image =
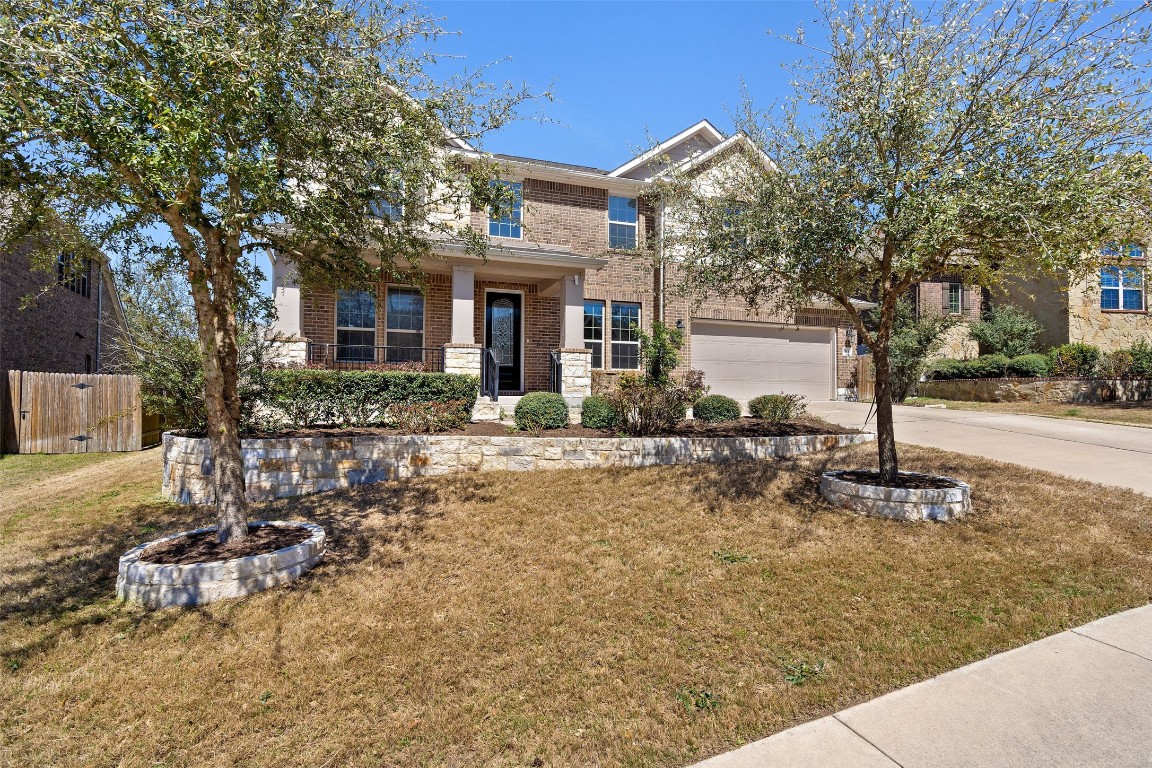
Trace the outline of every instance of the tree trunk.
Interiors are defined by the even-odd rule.
[[[895,442],[893,418],[893,405],[891,373],[887,338],[875,345],[872,351],[876,374],[875,387],[876,427],[880,478],[886,484],[894,483],[898,476],[898,461]]]

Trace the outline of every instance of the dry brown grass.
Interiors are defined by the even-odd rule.
[[[389,484],[262,506],[261,516],[316,519],[332,533],[330,556],[318,570],[287,588],[198,610],[146,613],[111,601],[116,555],[146,537],[202,522],[206,513],[155,503],[158,457],[150,454],[77,470],[15,507],[6,498],[0,520],[0,764],[27,766],[475,766],[676,766],[1152,598],[1152,498],[978,459],[908,447],[904,467],[958,476],[973,484],[975,514],[957,525],[913,525],[851,517],[825,507],[813,491],[818,461],[528,474],[494,473]],[[824,673],[799,686],[786,681],[782,661],[825,662]],[[832,467],[871,465],[871,447],[835,455]],[[685,706],[706,691],[717,705],[699,710]]]
[[[1148,427],[1152,427],[1152,401],[1085,404],[1019,402],[1015,403],[990,403],[946,400],[927,398],[915,398],[906,404],[914,406],[921,406],[931,404],[944,404],[948,409],[1013,414],[1032,415]]]

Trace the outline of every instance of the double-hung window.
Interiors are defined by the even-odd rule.
[[[632,198],[609,196],[608,202],[609,218],[609,247],[613,249],[635,249],[637,245],[637,200]]]
[[[424,335],[424,298],[419,289],[409,287],[389,286],[386,292],[386,315],[387,351],[386,362],[419,362],[423,360]]]
[[[635,370],[639,368],[640,304],[613,302],[611,306],[611,366],[614,369]]]
[[[964,293],[963,285],[959,283],[946,283],[946,297],[948,314],[955,315],[959,315],[963,313],[964,307],[964,303],[963,299]]]
[[[336,359],[340,361],[374,362],[376,331],[376,304],[374,295],[371,291],[353,290],[342,290],[337,293],[336,316],[336,336],[337,350]]]
[[[488,232],[490,236],[517,239],[522,238],[522,186],[521,182],[492,181],[491,186],[496,187],[501,187],[507,190],[500,208],[501,217],[495,217],[493,209],[489,211],[489,223]]]
[[[1100,308],[1104,310],[1145,311],[1144,269],[1136,266],[1111,266],[1100,269]]]
[[[77,257],[72,254],[62,253],[57,256],[57,283],[86,298],[90,298],[90,276],[92,260],[88,258]]]
[[[584,305],[584,347],[591,351],[591,368],[599,369],[604,367],[603,357],[604,345],[604,323],[605,305],[603,301],[585,300]]]

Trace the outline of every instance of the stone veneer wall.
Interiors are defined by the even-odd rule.
[[[1140,401],[1152,399],[1152,380],[1090,379],[966,379],[960,380],[922,382],[918,386],[919,396],[951,400],[981,402],[1033,402],[1086,403]]]
[[[862,434],[742,438],[560,438],[452,436],[372,436],[250,439],[241,441],[248,495],[251,500],[268,500],[404,478],[486,470],[528,471],[533,470],[608,467],[634,467],[779,458],[871,441],[875,435]],[[187,505],[213,502],[211,450],[207,438],[189,438],[166,433],[163,439],[164,463],[163,496]]]

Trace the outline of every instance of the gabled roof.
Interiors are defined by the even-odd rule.
[[[723,143],[727,138],[706,119],[700,121],[663,142],[654,148],[636,157],[607,174],[611,177],[621,177],[632,172],[653,160],[663,155],[671,155],[676,148],[696,138],[700,139],[711,148]]]
[[[742,131],[727,138],[719,144],[706,151],[688,158],[681,163],[680,170],[689,170],[738,145],[743,145],[749,148],[758,156],[765,167],[771,170],[776,168],[775,164],[767,154],[759,147]]]
[[[568,170],[601,175],[609,175],[608,171],[590,166],[581,165],[506,154],[493,154],[492,157],[496,159],[503,160],[532,165],[540,165],[564,170]]]

